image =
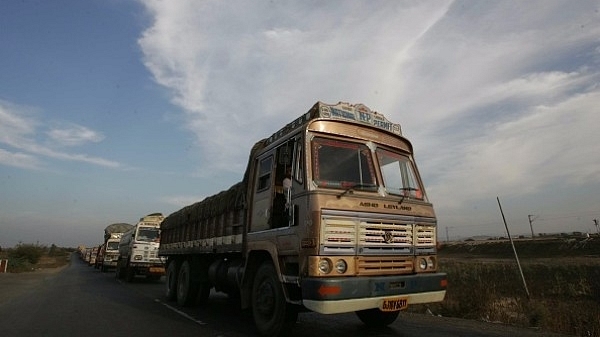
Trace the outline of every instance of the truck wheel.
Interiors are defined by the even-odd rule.
[[[372,309],[364,310],[360,311],[356,311],[356,314],[361,321],[365,324],[370,327],[382,327],[387,326],[391,324],[396,320],[399,315],[399,311],[391,312],[384,312],[376,308]]]
[[[169,263],[167,268],[166,275],[165,286],[166,284],[166,296],[167,300],[172,301],[177,299],[177,289],[178,285],[177,282],[178,270],[177,266],[178,262],[174,260]]]
[[[189,261],[184,261],[181,266],[178,274],[177,283],[177,303],[182,306],[188,306],[193,305],[198,295],[199,285],[198,280],[192,276],[192,270]]]
[[[276,336],[291,327],[297,320],[298,311],[296,307],[286,302],[282,286],[277,276],[274,266],[269,262],[264,262],[256,272],[252,288],[252,311],[255,324],[260,333],[265,336]]]

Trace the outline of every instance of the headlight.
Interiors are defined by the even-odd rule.
[[[427,268],[427,262],[425,258],[420,258],[419,261],[419,268],[422,270],[426,270]]]
[[[143,256],[142,258],[142,255],[135,255],[134,258],[134,260],[142,260]]]
[[[324,258],[319,261],[318,267],[320,272],[324,274],[328,274],[331,272],[332,268],[332,263],[330,259]]]
[[[429,257],[427,260],[427,263],[430,269],[435,269],[435,261],[433,257]]]
[[[347,268],[347,263],[343,260],[341,259],[336,261],[335,266],[336,271],[340,274],[344,274],[346,272]]]

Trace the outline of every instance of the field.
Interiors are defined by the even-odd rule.
[[[449,283],[445,300],[440,304],[415,306],[410,311],[429,312],[437,315],[498,322],[545,331],[580,336],[600,336],[600,237],[559,238],[541,238],[514,241],[523,274],[522,279],[510,241],[476,241],[449,243],[441,246],[439,252],[441,271],[448,273]]]

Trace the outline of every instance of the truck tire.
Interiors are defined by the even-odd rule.
[[[370,327],[382,327],[387,326],[391,324],[396,320],[399,315],[399,311],[391,312],[384,312],[376,308],[366,310],[356,311],[356,314],[361,321],[365,324]]]
[[[182,306],[189,306],[195,303],[196,299],[198,295],[199,285],[196,278],[193,277],[190,261],[184,261],[179,269],[177,280],[177,291],[176,293],[177,303]]]
[[[169,262],[166,273],[166,277],[165,282],[166,290],[165,294],[167,300],[172,301],[177,300],[178,274],[179,270],[178,269],[178,262],[174,260]]]
[[[261,335],[266,336],[277,336],[286,331],[296,322],[298,314],[297,307],[287,303],[285,297],[282,286],[277,276],[274,266],[269,262],[264,262],[258,269],[255,275],[252,287],[252,311],[255,325]]]

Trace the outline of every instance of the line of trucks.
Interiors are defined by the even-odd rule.
[[[208,305],[210,290],[223,292],[238,300],[242,308],[251,312],[258,332],[264,336],[285,335],[296,321],[299,313],[309,311],[326,314],[353,312],[368,326],[386,326],[395,321],[400,311],[414,304],[438,302],[444,300],[447,284],[446,274],[438,271],[437,246],[437,219],[417,167],[411,142],[404,137],[400,126],[362,104],[316,102],[313,107],[268,137],[255,143],[251,149],[243,179],[228,189],[176,211],[164,218],[159,214],[151,214],[141,219],[132,229],[120,233],[119,254],[116,265],[109,257],[108,240],[117,240],[117,234],[105,230],[104,268],[115,267],[117,276],[129,279],[138,273],[156,277],[165,273],[165,297],[183,306]]]
[[[104,240],[102,244],[89,248],[80,248],[81,255],[85,262],[103,272],[114,270],[117,278],[130,282],[138,275],[142,275],[150,279],[157,280],[165,274],[164,261],[157,255],[160,242],[160,225],[165,217],[160,213],[153,213],[143,217],[134,225],[123,223],[114,223],[107,226],[104,230]]]

